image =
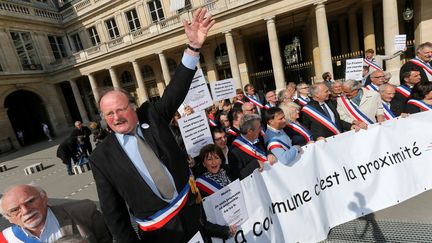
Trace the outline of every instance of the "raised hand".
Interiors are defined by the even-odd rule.
[[[210,14],[206,17],[207,10],[204,8],[199,8],[193,13],[193,18],[190,24],[185,20],[183,20],[183,25],[187,36],[189,41],[189,45],[195,48],[201,48],[207,36],[209,29],[215,24],[215,20],[214,20],[212,15]]]

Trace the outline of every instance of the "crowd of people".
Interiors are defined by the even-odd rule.
[[[137,107],[128,91],[115,89],[104,92],[99,101],[99,108],[111,132],[106,133],[92,123],[91,130],[85,127],[78,120],[70,137],[59,146],[58,155],[67,166],[68,173],[72,174],[70,166],[72,161],[78,163],[77,153],[85,154],[91,165],[103,214],[98,213],[93,204],[85,201],[80,204],[66,205],[59,208],[48,206],[46,192],[38,187],[24,185],[14,186],[5,192],[0,202],[2,214],[14,225],[0,233],[0,242],[12,242],[16,239],[31,239],[35,242],[54,242],[60,238],[76,235],[90,242],[158,242],[188,242],[199,230],[206,240],[215,237],[226,239],[235,235],[238,225],[218,225],[208,221],[201,203],[203,198],[226,186],[236,179],[246,178],[256,169],[262,171],[264,164],[282,163],[287,166],[293,165],[304,152],[302,146],[351,130],[367,129],[369,125],[397,117],[432,109],[432,69],[430,65],[432,54],[432,43],[423,43],[417,49],[417,57],[402,66],[400,86],[389,85],[387,76],[370,51],[365,58],[364,80],[334,81],[330,73],[323,73],[324,81],[313,85],[288,83],[285,89],[279,91],[257,92],[252,84],[248,84],[242,89],[237,89],[233,100],[224,100],[209,108],[206,112],[214,143],[202,147],[198,156],[194,158],[187,155],[178,124],[179,119],[194,112],[190,107],[185,106],[183,112],[177,111],[187,95],[199,58],[199,51],[215,21],[201,8],[195,11],[191,23],[183,22],[188,42],[180,65],[160,100],[154,103],[146,102]],[[98,146],[93,150],[90,141],[92,130]],[[138,224],[138,233],[133,229],[131,219]],[[64,231],[65,227],[72,231]]]

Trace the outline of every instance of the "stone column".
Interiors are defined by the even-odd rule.
[[[231,30],[224,32],[225,34],[226,43],[231,71],[235,84],[236,88],[242,88],[243,85],[242,85],[239,68],[238,65],[237,55],[233,38],[231,31]]]
[[[358,29],[357,22],[357,18],[356,11],[354,10],[349,12],[349,24],[350,48],[350,52],[360,51],[359,44]]]
[[[17,149],[21,147],[18,141],[16,136],[17,136],[14,131],[11,123],[7,114],[7,108],[0,107],[0,133],[3,135],[0,137],[5,138],[9,138],[10,143],[13,148]],[[42,130],[42,127],[39,128]],[[25,138],[25,133],[24,136]]]
[[[333,72],[331,56],[331,52],[329,36],[327,21],[325,7],[324,3],[327,1],[319,1],[315,3],[315,9],[317,28],[318,43],[320,50],[320,59],[321,67],[323,72],[330,72],[333,76]]]
[[[87,75],[89,79],[90,84],[95,101],[96,105],[96,107],[98,107],[98,103],[100,96],[99,90],[97,82],[93,73],[91,73]]]
[[[346,23],[347,19],[345,16],[341,16],[339,19],[339,32],[341,48],[341,53],[344,54],[348,53],[349,52],[348,43],[347,27]]]
[[[76,103],[81,117],[83,123],[88,123],[89,121],[89,119],[82,99],[81,96],[80,92],[76,83],[76,79],[71,79],[69,82],[71,86]]]
[[[394,44],[394,39],[395,35],[399,34],[398,19],[397,0],[383,0],[383,21],[384,33],[385,55],[391,55],[395,53]],[[386,66],[386,70],[392,74],[392,78],[390,82],[393,84],[399,84],[399,70],[401,66],[401,62],[399,56],[390,60],[385,61]]]
[[[372,49],[376,51],[375,34],[374,30],[374,26],[373,9],[372,0],[363,0],[362,6],[363,6],[362,10],[363,22],[364,42],[364,48],[365,50],[370,49]]]
[[[215,47],[213,44],[209,44],[211,45],[204,47],[205,48],[201,49],[201,52],[204,58],[205,63],[207,70],[207,77],[209,82],[212,82],[218,80],[214,55],[212,51],[216,48]]]
[[[432,32],[430,26],[432,26],[432,20],[431,13],[432,5],[432,1],[428,0],[415,0],[414,9],[414,19],[410,21],[414,21],[415,30],[414,34],[415,40],[415,46],[417,46],[424,42],[431,41],[432,39]]]
[[[161,66],[163,77],[165,84],[168,85],[171,79],[171,75],[170,74],[169,69],[166,58],[163,52],[160,52],[156,54],[158,54]]]
[[[320,48],[318,43],[317,32],[317,27],[315,23],[311,21],[310,20],[309,28],[307,28],[311,31],[311,35],[312,53],[312,57],[314,66],[315,76],[315,81],[319,81],[317,82],[323,81],[322,76],[323,71],[322,71],[321,67],[320,58]]]
[[[276,90],[278,91],[284,89],[286,85],[283,66],[282,61],[278,39],[275,21],[274,18],[276,17],[272,16],[265,19],[267,27],[267,33],[269,41],[270,51],[272,63],[273,72],[275,81]]]
[[[109,70],[110,75],[112,82],[114,88],[121,88],[121,85],[117,74],[115,69],[113,68],[115,67],[110,67]]]
[[[141,104],[148,100],[148,96],[146,90],[144,80],[138,63],[135,59],[132,63],[134,71],[135,76],[138,84],[137,91],[140,104]]]

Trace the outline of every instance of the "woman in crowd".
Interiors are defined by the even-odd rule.
[[[285,129],[284,129],[288,136],[291,138],[293,145],[297,145],[302,146],[314,142],[312,135],[303,125],[298,122],[299,115],[301,107],[297,104],[293,102],[288,103],[283,103],[278,106],[283,110],[287,121],[287,125]]]
[[[198,158],[197,156],[197,165],[201,167],[200,172],[201,170],[200,176],[197,177],[196,184],[203,198],[208,196],[231,183],[231,179],[227,168],[224,168],[225,162],[224,154],[220,148],[213,144],[209,144],[201,148]],[[202,221],[206,237],[215,237],[225,239],[233,237],[237,229],[236,225],[227,226],[223,225],[219,225],[208,222],[204,216]]]
[[[404,109],[404,113],[412,114],[424,111],[432,110],[432,83],[428,82],[424,83],[420,82],[414,86],[411,92],[411,94],[407,103]]]

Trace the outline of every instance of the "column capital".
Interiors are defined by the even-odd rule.
[[[317,8],[324,7],[324,4],[328,1],[326,0],[316,0],[314,4],[316,7]]]
[[[231,34],[232,36],[232,29],[228,29],[221,32],[226,35],[228,34]]]
[[[263,19],[268,23],[271,22],[273,22],[275,21],[275,16],[268,16]]]
[[[157,51],[154,53],[160,56],[165,54],[163,50],[159,50],[161,51]]]

